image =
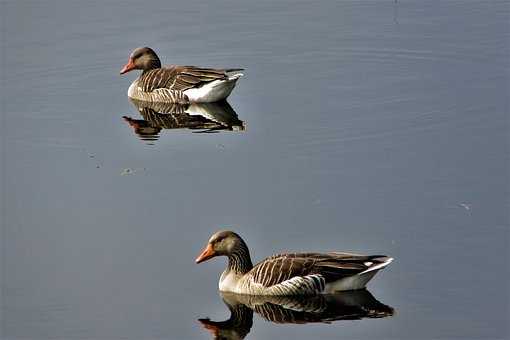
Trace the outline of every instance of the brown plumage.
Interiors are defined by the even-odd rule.
[[[280,254],[271,256],[255,266],[248,274],[252,277],[253,282],[261,284],[265,287],[269,287],[280,283],[296,276],[304,276],[318,274],[324,277],[325,283],[329,283],[350,276],[360,273],[366,270],[375,263],[383,263],[386,257],[381,255],[364,256],[345,253],[292,253],[288,254]],[[370,262],[370,265],[365,264]]]
[[[184,66],[170,65],[163,68],[154,69],[143,72],[139,79],[139,84],[145,92],[151,92],[157,89],[164,88],[177,91],[184,91],[204,84],[216,80],[227,80],[228,78],[226,70],[209,69],[192,66]]]
[[[228,262],[226,270],[222,273],[219,284],[220,291],[244,294],[263,295],[313,295],[338,291],[362,289],[371,278],[381,269],[388,265],[394,259],[383,255],[361,255],[349,253],[332,252],[328,253],[291,253],[275,255],[268,258],[253,266],[247,245],[240,236],[231,231],[221,231],[214,234],[210,239],[205,249],[195,261],[199,263],[220,255],[227,256]]]
[[[129,96],[136,99],[154,102],[171,102],[184,104],[190,102],[215,102],[226,98],[230,93],[234,87],[236,82],[242,75],[242,68],[217,69],[192,66],[184,66],[170,65],[162,68],[159,58],[153,50],[147,47],[142,47],[134,50],[131,54],[127,63],[120,72],[122,74],[138,69],[143,71],[139,78],[133,83],[128,91]]]

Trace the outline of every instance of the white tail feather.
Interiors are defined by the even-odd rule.
[[[370,272],[376,270],[382,269],[393,261],[393,258],[389,257],[387,257],[386,261],[383,262],[370,267],[364,271],[359,273],[358,275],[359,275]]]

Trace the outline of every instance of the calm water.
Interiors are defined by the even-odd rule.
[[[193,261],[213,231],[227,226],[239,232],[249,244],[255,261],[284,250],[345,250],[392,255],[396,260],[367,286],[375,299],[396,311],[392,317],[300,325],[270,323],[255,311],[248,339],[450,339],[454,338],[497,339],[510,337],[509,200],[510,194],[509,125],[510,61],[510,3],[506,1],[355,1],[330,2],[221,0],[209,5],[194,1],[118,1],[1,1],[1,9],[1,279],[1,334],[4,339],[205,339],[212,336],[197,319],[226,320],[231,314],[217,291],[217,279],[225,264],[222,258],[196,266]],[[125,94],[136,74],[118,75],[133,47],[142,45],[153,46],[165,63],[246,68],[245,76],[229,99],[228,123],[208,117],[192,117],[180,126],[149,127],[148,137],[122,117],[147,122]]]

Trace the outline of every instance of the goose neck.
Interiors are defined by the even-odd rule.
[[[244,274],[251,270],[253,266],[249,252],[249,251],[245,244],[241,244],[235,251],[228,255],[228,261],[227,272],[233,272],[237,274]]]

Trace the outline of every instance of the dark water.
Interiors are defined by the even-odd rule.
[[[217,291],[217,280],[225,262],[222,258],[197,266],[193,261],[212,232],[228,226],[246,238],[255,262],[272,253],[290,250],[344,250],[392,255],[396,260],[367,286],[375,299],[396,311],[392,317],[300,325],[272,323],[255,313],[248,338],[263,339],[390,339],[509,338],[510,295],[509,242],[510,174],[509,157],[510,3],[506,1],[347,1],[337,2],[221,0],[204,4],[197,1],[1,1],[1,30],[1,334],[3,339],[208,339],[211,335],[197,319],[226,320],[230,313]],[[141,45],[153,46],[165,63],[247,68],[228,102],[242,124],[225,124],[206,117],[189,119],[196,128],[164,128],[142,137],[122,116],[144,121],[125,93],[135,74],[117,75],[132,49]],[[220,128],[200,134],[215,124]]]

